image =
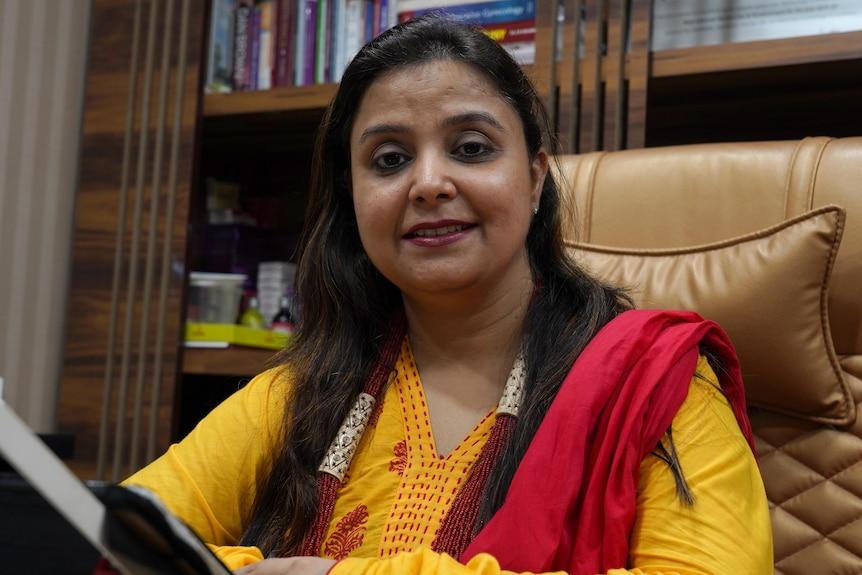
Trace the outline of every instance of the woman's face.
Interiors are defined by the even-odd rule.
[[[409,298],[471,290],[482,293],[523,285],[531,276],[525,242],[534,207],[538,206],[548,158],[543,150],[534,160],[529,157],[519,116],[498,92],[491,81],[464,63],[438,61],[385,73],[370,85],[361,101],[350,136],[352,195],[362,244],[375,266]]]

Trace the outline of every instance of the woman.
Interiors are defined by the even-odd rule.
[[[632,311],[624,294],[584,274],[567,256],[562,243],[560,193],[548,169],[544,111],[532,85],[504,50],[480,31],[428,17],[392,29],[363,48],[348,67],[320,130],[298,275],[303,311],[293,343],[281,356],[281,366],[264,373],[213,411],[186,439],[128,481],[154,489],[238,573],[497,573],[503,570],[584,573],[767,573],[772,571],[770,526],[766,500],[752,451],[735,358],[720,329],[692,314]],[[702,350],[708,350],[724,369],[720,380]]]

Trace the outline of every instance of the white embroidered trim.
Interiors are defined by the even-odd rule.
[[[508,378],[501,398],[496,411],[497,414],[506,414],[517,417],[520,404],[523,398],[524,384],[526,375],[525,364],[522,352],[519,352]]]
[[[333,476],[340,482],[344,479],[350,463],[373,411],[375,403],[375,397],[363,392],[358,397],[344,421],[329,448],[318,470]],[[519,407],[523,397],[523,391],[526,372],[523,354],[519,352],[509,375],[496,411],[497,414],[506,414],[517,417]]]
[[[318,470],[336,477],[339,482],[343,481],[353,456],[372,413],[376,401],[374,397],[363,392],[358,397],[344,421],[329,448]]]

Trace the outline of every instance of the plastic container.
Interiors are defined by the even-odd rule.
[[[191,272],[187,312],[187,321],[202,323],[211,323],[232,324],[236,323],[241,299],[243,282],[248,278],[245,274],[236,274],[197,272]]]

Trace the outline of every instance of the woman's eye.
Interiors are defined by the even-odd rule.
[[[403,154],[393,152],[391,153],[386,153],[377,157],[374,161],[374,164],[377,169],[384,170],[388,170],[397,168],[407,161]]]
[[[483,142],[473,141],[475,142],[468,142],[460,145],[456,150],[456,155],[466,159],[477,159],[483,157],[489,153],[490,153],[490,146]]]

